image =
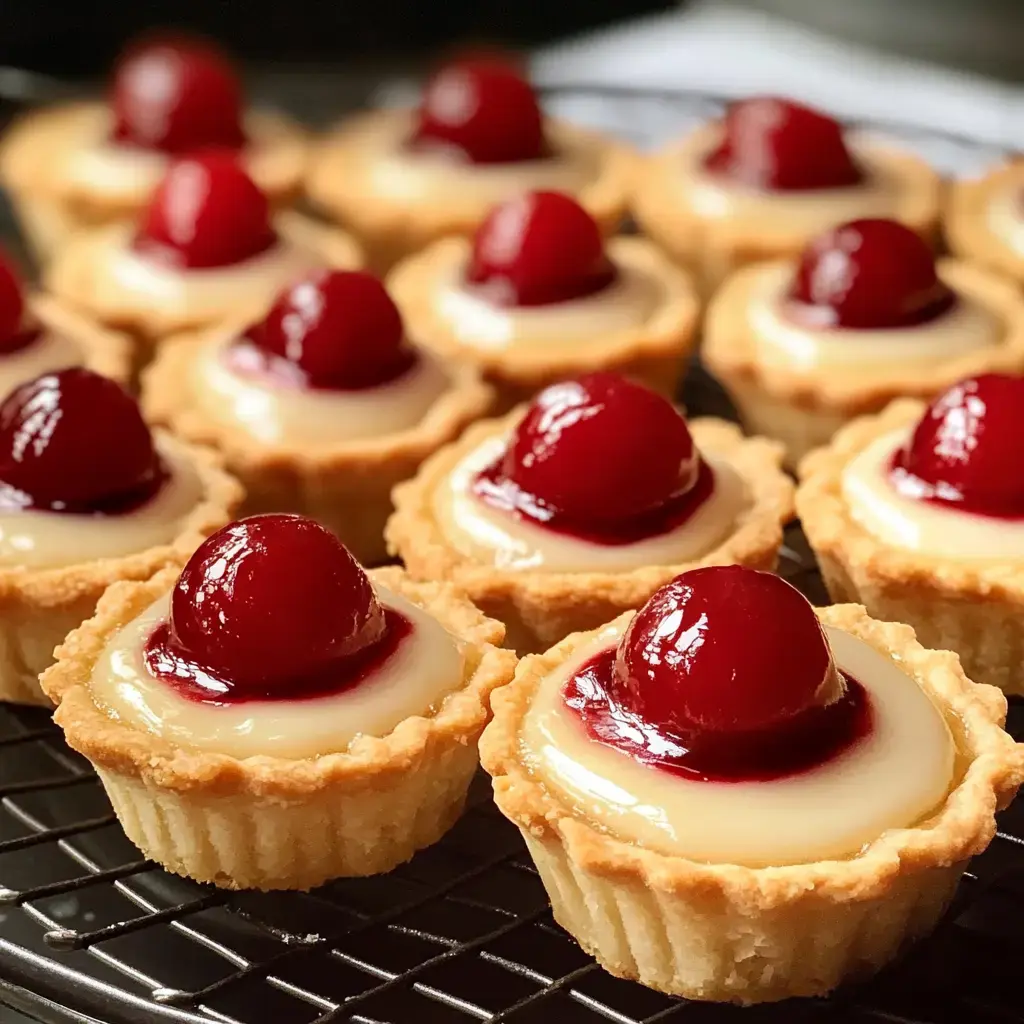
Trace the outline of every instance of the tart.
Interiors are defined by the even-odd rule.
[[[521,653],[542,650],[576,630],[591,629],[646,601],[657,588],[683,570],[700,565],[735,563],[773,569],[782,540],[782,526],[791,518],[793,486],[780,468],[782,450],[775,441],[743,437],[735,425],[707,417],[688,423],[668,399],[613,374],[595,373],[549,387],[534,402],[498,419],[481,422],[426,461],[415,479],[394,488],[395,513],[386,526],[388,550],[401,558],[415,579],[447,579],[463,588],[480,608],[507,624],[507,644]]]
[[[811,239],[838,223],[857,218],[896,218],[930,241],[937,232],[940,211],[941,177],[919,158],[888,143],[843,130],[837,122],[814,109],[773,97],[756,97],[733,104],[722,121],[708,124],[651,157],[636,177],[631,209],[643,230],[677,260],[695,270],[708,292],[736,268],[754,261],[795,257]]]
[[[1007,701],[995,688],[969,682],[954,654],[923,648],[907,625],[875,621],[857,604],[815,610],[782,578],[737,566],[688,571],[658,590],[644,607],[520,662],[513,683],[493,694],[494,719],[481,737],[481,762],[493,778],[496,803],[522,834],[549,894],[555,917],[610,973],[688,998],[747,1004],[823,994],[840,983],[874,971],[934,926],[951,900],[969,858],[985,849],[996,831],[995,812],[1010,803],[1024,775],[1021,750],[1003,730]]]
[[[25,289],[21,276],[4,252],[0,249],[0,400],[18,386],[50,371],[80,365],[123,384],[129,381],[131,374],[131,351],[129,339],[121,333],[99,327],[67,304],[43,292],[29,292]]]
[[[234,150],[275,207],[287,204],[299,194],[307,153],[306,133],[285,117],[265,110],[243,112],[243,97],[236,73],[224,56],[205,41],[158,40],[129,47],[115,69],[107,101],[70,103],[32,112],[13,126],[0,144],[0,181],[13,200],[23,231],[38,258],[45,260],[78,230],[139,216],[173,158],[213,147]]]
[[[138,361],[145,362],[157,342],[171,333],[211,326],[232,317],[263,314],[279,290],[298,275],[327,266],[356,268],[363,262],[357,245],[344,233],[316,223],[292,211],[270,214],[267,200],[233,154],[218,151],[175,161],[137,224],[119,223],[81,232],[57,253],[45,272],[45,282],[55,296],[75,305],[97,323],[128,331],[136,341]]]
[[[322,271],[298,279],[281,294],[267,316],[255,324],[245,321],[169,339],[142,378],[142,405],[149,421],[169,427],[177,436],[216,448],[246,487],[248,512],[290,511],[308,514],[333,530],[361,562],[368,564],[384,560],[383,527],[392,509],[391,488],[414,474],[424,458],[460,435],[464,427],[489,411],[493,393],[471,366],[449,366],[409,342],[398,310],[379,281],[364,272]]]
[[[622,144],[593,132],[544,117],[532,87],[513,66],[493,57],[455,62],[441,69],[426,86],[418,110],[378,110],[348,119],[332,130],[313,152],[306,180],[306,192],[313,205],[354,232],[366,248],[372,265],[383,271],[401,257],[448,235],[471,235],[495,204],[526,189],[553,189],[574,195],[606,232],[617,229],[626,211],[634,157]]]
[[[872,615],[909,622],[927,645],[957,651],[970,678],[1024,695],[1024,490],[1019,469],[1019,441],[1024,425],[1024,377],[986,374],[957,383],[928,406],[919,400],[899,400],[877,415],[858,419],[837,434],[832,444],[809,455],[802,463],[798,507],[808,539],[817,555],[827,587],[834,599],[861,601]]]
[[[691,280],[644,239],[621,237],[605,243],[596,221],[570,196],[552,192],[529,192],[506,201],[492,211],[471,240],[455,237],[443,239],[398,264],[387,279],[393,294],[422,343],[443,358],[475,364],[498,389],[501,407],[508,409],[552,383],[586,371],[611,370],[636,379],[664,394],[674,396],[695,343],[699,303]]]
[[[949,189],[944,225],[946,238],[951,250],[960,257],[1005,275],[1024,284],[1024,161],[1017,160],[979,178],[955,181]]]
[[[229,520],[242,494],[236,481],[221,470],[219,460],[211,453],[160,432],[151,434],[133,400],[117,383],[83,368],[64,368],[19,386],[0,405],[0,618],[4,656],[0,661],[0,700],[46,704],[37,677],[52,661],[54,646],[93,612],[106,587],[119,580],[147,580],[167,565],[182,565],[204,538]]]
[[[702,353],[706,365],[727,389],[747,429],[784,441],[792,465],[811,449],[827,442],[840,426],[859,415],[880,411],[891,399],[905,395],[929,399],[963,377],[984,371],[1017,372],[1024,370],[1024,303],[1014,285],[978,266],[951,259],[934,260],[929,249],[906,227],[893,221],[867,219],[839,225],[812,242],[798,262],[778,261],[750,265],[734,273],[717,292],[708,309]]]
[[[492,646],[502,640],[502,624],[486,619],[462,596],[444,583],[413,584],[397,567],[364,572],[333,534],[303,516],[272,514],[237,521],[207,539],[180,573],[171,567],[148,582],[111,587],[93,618],[69,636],[43,680],[69,744],[93,762],[128,837],[149,857],[173,872],[228,888],[307,889],[334,878],[388,871],[443,835],[459,817],[477,762],[477,739],[489,716],[489,693],[512,678],[515,656]]]

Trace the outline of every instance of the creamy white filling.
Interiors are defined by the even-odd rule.
[[[73,565],[96,559],[126,556],[171,542],[180,532],[183,521],[191,512],[202,496],[202,485],[194,466],[178,449],[157,439],[157,448],[170,475],[153,499],[132,511],[114,516],[87,515],[30,509],[0,512],[0,565],[39,569]]]
[[[891,484],[888,471],[893,454],[910,436],[913,428],[905,427],[877,439],[851,460],[843,472],[841,482],[842,493],[851,516],[870,533],[893,547],[950,560],[962,561],[1024,558],[1024,520],[1014,521],[979,515],[900,494]]]
[[[217,706],[182,698],[170,685],[152,676],[144,663],[144,646],[154,627],[168,617],[169,595],[163,597],[120,630],[110,641],[96,662],[89,685],[94,701],[117,719],[186,748],[210,751],[242,759],[260,756],[307,758],[343,751],[359,736],[383,737],[408,717],[433,714],[444,699],[462,683],[464,656],[456,639],[432,616],[393,591],[375,586],[380,603],[405,615],[415,627],[381,667],[351,689],[332,695],[299,700],[251,701]]]
[[[829,369],[855,374],[860,378],[890,378],[896,366],[925,366],[999,344],[1004,333],[1000,317],[965,294],[950,311],[930,322],[905,328],[873,330],[835,328],[813,329],[786,318],[783,303],[792,278],[793,268],[789,263],[770,263],[760,270],[749,294],[748,316],[752,336],[756,339],[758,360],[765,366],[786,366],[801,372]]]
[[[192,385],[197,404],[209,415],[222,422],[238,426],[263,443],[271,445],[281,443],[323,446],[396,433],[416,426],[450,384],[449,376],[438,361],[424,354],[410,370],[397,379],[380,386],[359,391],[306,390],[235,372],[223,355],[234,339],[221,335],[210,340],[199,351],[193,368]]]
[[[502,570],[565,572],[627,571],[649,565],[668,565],[689,561],[707,553],[733,530],[736,518],[749,501],[746,483],[728,463],[705,452],[704,457],[714,473],[714,491],[686,522],[662,534],[619,546],[599,544],[539,527],[486,504],[473,494],[472,487],[475,476],[499,457],[508,443],[507,435],[496,435],[486,440],[463,459],[442,482],[433,495],[434,515],[448,542],[466,557]]]
[[[468,346],[494,351],[512,347],[574,347],[584,342],[643,325],[659,303],[661,290],[658,282],[638,268],[620,264],[618,278],[608,287],[590,296],[543,306],[516,308],[495,305],[463,281],[464,264],[460,263],[447,268],[434,293],[435,310],[460,342]]]
[[[1016,180],[993,195],[987,209],[987,220],[989,228],[995,236],[1000,239],[1015,252],[1024,255],[1024,191],[1020,180]]]
[[[943,716],[922,689],[891,660],[860,639],[833,627],[825,627],[838,667],[853,676],[870,694],[875,723],[871,733],[839,756],[810,771],[766,782],[705,782],[690,780],[638,761],[627,754],[590,739],[577,716],[565,706],[561,693],[569,676],[587,659],[618,642],[622,631],[610,626],[572,660],[542,681],[521,727],[522,757],[537,778],[580,816],[616,837],[655,850],[704,862],[772,866],[851,856],[890,829],[912,826],[937,809],[949,791],[955,766],[955,745]]]
[[[83,364],[83,353],[75,342],[63,335],[44,330],[32,343],[11,353],[0,354],[0,398],[7,395],[18,386],[48,372]]]

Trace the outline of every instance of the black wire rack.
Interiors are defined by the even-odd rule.
[[[335,881],[310,893],[231,893],[170,875],[142,857],[123,835],[90,764],[68,749],[45,711],[0,704],[0,1023],[6,1006],[47,1024],[148,1024],[165,1021],[183,1024],[467,1024],[476,1020],[499,1024],[668,1024],[781,1024],[879,1022],[906,1024],[1024,1024],[1019,965],[1024,961],[1024,800],[1005,811],[991,848],[972,862],[952,908],[934,934],[874,979],[824,997],[743,1010],[670,998],[606,974],[553,922],[544,890],[516,831],[495,809],[485,776],[475,779],[465,816],[440,842],[384,877]],[[814,561],[797,526],[789,529],[780,571],[818,603],[826,600]],[[636,128],[632,111],[670,102],[699,117],[717,105],[706,97],[624,95],[619,90],[616,101]],[[698,368],[689,377],[684,399],[691,412],[728,413],[721,390]],[[569,103],[599,95],[594,90],[561,88],[556,95]],[[1024,738],[1024,705],[1011,707],[1010,732]],[[50,84],[17,78],[18,88],[49,96]]]

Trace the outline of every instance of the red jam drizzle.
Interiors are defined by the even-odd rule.
[[[175,642],[168,622],[160,623],[150,635],[145,645],[144,658],[148,671],[186,699],[207,705],[226,706],[255,701],[302,701],[339,695],[358,686],[384,667],[415,630],[410,620],[393,609],[384,608],[384,631],[381,638],[358,651],[340,657],[304,674],[289,678],[283,685],[279,680],[263,685],[238,686],[222,673],[198,662],[194,655]]]

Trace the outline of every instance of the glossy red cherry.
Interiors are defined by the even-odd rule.
[[[808,319],[817,326],[832,326],[857,329],[882,329],[906,327],[930,321],[948,310],[955,301],[955,294],[937,276],[934,255],[925,242],[907,226],[889,219],[859,219],[837,226],[815,239],[803,253],[789,296],[804,308],[793,310],[796,316]]]
[[[250,330],[249,338],[262,350],[287,360],[302,371],[306,381],[314,387],[354,389],[376,386],[393,379],[408,369],[415,357],[414,351],[406,344],[401,316],[397,307],[379,280],[366,272],[323,270],[298,281],[283,292],[263,321]]]
[[[614,374],[601,372],[551,386],[539,395],[515,431],[501,464],[501,475],[550,510],[579,521],[600,523],[625,519],[646,513],[691,488],[697,479],[701,461],[684,419],[669,401],[650,390]]]
[[[365,572],[334,534],[307,517],[267,513],[231,523],[208,538],[191,557],[172,592],[169,640],[215,674],[238,688],[272,689],[314,671],[335,660],[358,653],[381,638],[385,629],[384,614]]]
[[[423,94],[412,141],[415,146],[456,152],[462,159],[479,164],[505,163],[541,158],[546,152],[542,115],[537,98],[530,84],[514,66],[498,59],[485,57],[453,63],[439,71],[428,83]]]
[[[768,730],[784,724],[812,706],[830,674],[831,653],[818,619],[807,599],[779,576],[739,566],[717,566],[685,572],[658,590],[634,618],[618,646],[611,695],[616,702],[650,724],[678,738],[697,733],[735,734]]]
[[[71,368],[40,377],[14,390],[0,406],[0,481],[25,497],[19,504],[76,511],[103,508],[134,497],[146,496],[161,483],[163,472],[152,438],[134,399],[115,382],[83,368]]]
[[[24,311],[23,289],[20,276],[14,265],[4,253],[0,251],[0,354],[20,346],[21,328]]]
[[[112,84],[111,103],[115,121],[113,136],[116,141],[172,154],[180,154],[212,147],[239,148],[246,142],[242,126],[242,91],[234,71],[223,54],[207,43],[185,40],[164,40],[140,45],[128,51],[119,63]]]
[[[988,373],[956,384],[932,403],[905,446],[898,450],[893,460],[892,479],[898,490],[907,494],[957,506],[968,512],[1015,519],[1024,516],[1024,475],[1021,471],[1020,442],[1024,426],[1024,377]]]
[[[757,97],[732,104],[726,114],[722,141],[705,159],[706,168],[744,186],[773,191],[811,190],[849,186],[859,183],[863,176],[845,145],[842,128],[835,120],[806,106],[774,97]]]
[[[574,199],[561,193],[538,191],[520,196],[498,206],[488,216],[476,233],[466,276],[467,282],[484,288],[490,301],[503,306],[535,306],[571,300],[595,293],[610,284],[617,273],[605,253],[602,235],[595,221]]]
[[[170,167],[143,216],[134,247],[146,255],[183,268],[197,269],[226,266],[241,262],[268,249],[277,240],[270,222],[267,199],[232,155],[222,151],[180,159]]]

